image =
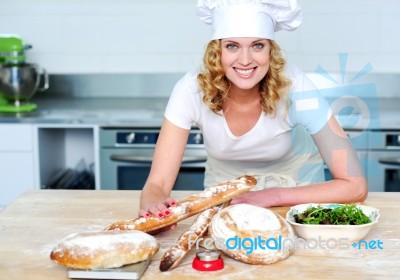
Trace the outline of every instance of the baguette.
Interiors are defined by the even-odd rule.
[[[213,207],[202,212],[199,215],[187,231],[180,236],[176,244],[169,249],[163,256],[160,262],[160,271],[166,271],[171,270],[176,267],[190,250],[192,246],[206,231],[210,223],[212,218],[218,211],[218,207]]]
[[[212,207],[222,204],[225,202],[230,200],[236,196],[249,190],[256,185],[257,182],[255,178],[251,176],[243,176],[232,180],[220,183],[203,191],[198,194],[191,195],[178,202],[176,207],[170,207],[171,215],[162,219],[152,216],[148,218],[143,217],[122,221],[118,221],[107,226],[104,230],[138,230],[146,232],[151,232],[176,223]]]

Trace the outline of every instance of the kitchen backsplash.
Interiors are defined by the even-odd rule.
[[[177,81],[185,74],[183,73],[141,73],[137,74],[50,74],[50,87],[48,91],[36,95],[35,98],[50,98],[54,96],[61,97],[81,97],[85,98],[98,97],[168,97]],[[376,95],[372,96],[381,98],[396,97],[400,97],[400,74],[395,74],[369,73],[356,79],[358,73],[347,73],[344,77],[339,73],[329,73],[331,80],[315,72],[307,72],[308,76],[319,89],[328,89],[352,85],[367,84],[372,84],[376,89]],[[322,91],[326,97],[338,97],[339,95],[334,91]],[[370,92],[363,95],[362,91],[357,97],[371,97]],[[342,95],[343,91],[339,94]]]
[[[50,75],[50,89],[45,93],[40,95],[46,97],[57,96],[90,98],[91,97],[164,97],[169,96],[175,83],[181,78],[183,74],[177,73],[146,73],[142,74],[54,74]]]
[[[30,62],[36,62],[52,74],[124,74],[147,73],[183,73],[196,67],[201,60],[205,44],[209,39],[210,27],[202,23],[196,16],[196,0],[148,0],[144,1],[132,0],[42,0],[38,1],[24,0],[3,1],[0,10],[0,32],[20,34],[34,48],[27,52]],[[400,26],[400,0],[324,0],[298,0],[304,11],[304,21],[302,26],[294,32],[278,32],[276,38],[288,58],[305,71],[313,72],[318,65],[330,72],[340,72],[338,53],[348,53],[347,70],[355,73],[370,62],[375,73],[400,73],[400,37],[398,33]]]

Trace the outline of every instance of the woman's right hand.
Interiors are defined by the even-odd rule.
[[[171,215],[171,211],[168,207],[174,207],[178,204],[177,203],[174,199],[170,198],[167,198],[166,200],[159,203],[148,206],[146,210],[141,209],[138,213],[139,216],[142,217],[148,218],[152,215],[160,219],[162,219]]]
[[[177,203],[174,199],[170,198],[167,198],[166,200],[157,204],[153,204],[149,206],[146,210],[140,209],[138,213],[139,217],[143,217],[148,218],[152,216],[152,215],[160,219],[162,219],[171,215],[171,212],[170,207],[174,207],[178,204]],[[150,234],[155,235],[159,233],[173,229],[177,226],[177,224],[173,224],[158,230],[151,232],[148,233]]]

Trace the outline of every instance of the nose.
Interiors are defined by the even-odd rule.
[[[252,62],[252,58],[250,50],[247,48],[242,48],[239,55],[238,60],[239,63],[243,65],[248,65]]]

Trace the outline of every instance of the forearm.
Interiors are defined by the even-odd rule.
[[[151,213],[156,214],[160,211],[165,213],[167,210],[166,206],[175,204],[174,200],[170,198],[170,194],[175,182],[181,163],[187,140],[189,133],[189,131],[177,127],[165,119],[156,146],[150,173],[141,194],[140,206],[142,210],[150,211]]]
[[[367,188],[365,178],[361,177],[349,181],[338,179],[330,181],[303,186],[301,186],[290,188],[274,188],[265,190],[266,192],[266,196],[272,195],[273,199],[270,206],[285,206],[312,202],[317,203],[347,203],[360,202],[365,200],[367,196]]]
[[[286,186],[269,188],[259,191],[249,191],[233,199],[231,204],[246,203],[262,207],[285,206],[289,206],[306,203],[351,203],[364,201],[367,196],[367,185],[364,177],[355,177],[348,181],[339,179],[336,179],[331,181],[302,186],[292,187],[284,187]]]

